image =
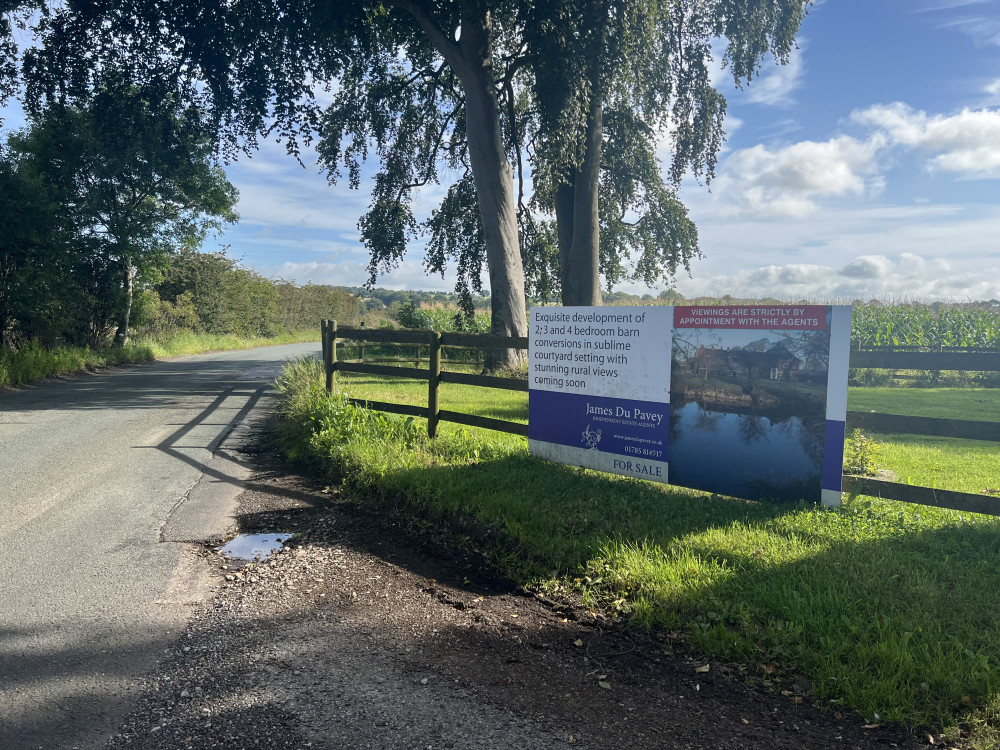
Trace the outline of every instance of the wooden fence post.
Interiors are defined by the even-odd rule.
[[[336,321],[327,321],[326,335],[328,343],[324,351],[325,386],[328,393],[334,393],[336,353],[336,339],[337,325]]]
[[[428,408],[428,435],[432,438],[436,437],[437,428],[439,420],[439,385],[441,373],[441,332],[434,331],[429,334],[429,341]]]
[[[326,353],[327,347],[327,319],[321,319],[321,362],[325,363],[327,359]]]
[[[358,348],[358,358],[361,363],[365,362],[364,361],[364,341],[360,341]],[[365,321],[361,320],[360,322],[360,326],[363,330],[365,327]]]

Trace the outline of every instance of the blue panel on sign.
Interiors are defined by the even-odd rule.
[[[661,461],[666,461],[670,421],[669,404],[550,391],[530,390],[529,395],[529,439],[573,447],[595,450],[626,456],[635,456]]]
[[[846,425],[843,421],[827,420],[826,424],[825,437],[823,480],[822,485],[824,489],[841,491],[843,468],[843,459]]]

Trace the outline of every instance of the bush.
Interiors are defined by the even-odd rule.
[[[877,458],[879,453],[879,447],[875,440],[862,434],[861,430],[856,428],[845,441],[844,460],[844,473],[861,476],[875,476],[878,472]]]
[[[443,332],[458,332],[489,333],[491,320],[489,313],[477,313],[470,317],[454,306],[445,306],[423,307],[410,300],[394,303],[390,308],[390,316],[405,328],[427,329]]]
[[[883,387],[892,385],[895,374],[894,370],[863,368],[851,368],[849,371],[848,383],[852,386],[867,387]]]

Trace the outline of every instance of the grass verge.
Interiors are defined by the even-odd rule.
[[[913,726],[941,725],[953,737],[971,727],[973,747],[993,747],[1000,722],[1000,634],[995,614],[1000,608],[1000,520],[862,497],[851,499],[838,509],[753,503],[548,463],[530,457],[524,439],[450,428],[436,441],[427,440],[419,421],[358,409],[323,392],[319,363],[305,359],[289,365],[279,382],[285,446],[291,455],[311,461],[343,484],[359,502],[391,506],[412,518],[475,521],[459,528],[489,529],[479,539],[495,566],[528,588],[579,595],[585,604],[621,617],[633,626],[682,637],[711,657],[742,663],[745,675],[805,701],[857,709],[868,721],[891,721]],[[480,406],[494,406],[496,393],[480,389]]]
[[[202,352],[253,348],[263,346],[316,341],[319,334],[310,330],[268,338],[248,338],[193,333],[189,331],[179,331],[159,339],[138,338],[124,347],[95,350],[83,347],[65,346],[49,349],[33,342],[14,349],[0,347],[0,387],[14,387],[30,384],[46,378],[112,366],[134,364],[166,357],[196,354]]]

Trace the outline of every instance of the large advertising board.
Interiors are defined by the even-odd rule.
[[[851,310],[845,306],[771,305],[765,306],[611,307],[533,307],[530,314],[529,377],[529,446],[533,454],[550,460],[751,499],[808,500],[835,506],[840,500]]]

